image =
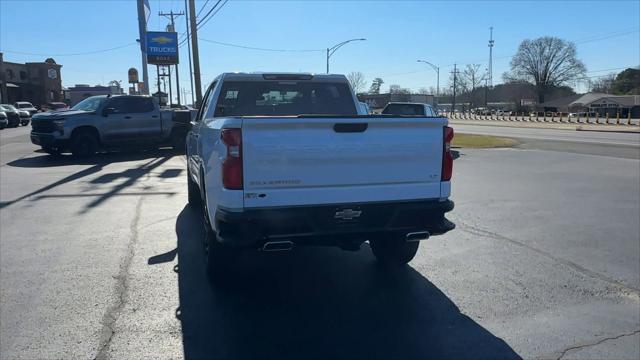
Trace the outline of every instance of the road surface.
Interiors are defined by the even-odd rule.
[[[124,359],[129,358],[247,359],[264,358],[318,359],[390,358],[409,359],[444,358],[602,358],[637,359],[640,355],[640,161],[614,152],[606,156],[533,148],[478,150],[460,149],[454,168],[453,198],[457,206],[449,217],[458,225],[455,231],[425,241],[409,267],[389,274],[378,267],[366,244],[358,253],[331,249],[301,248],[285,253],[251,253],[246,271],[234,275],[237,285],[228,291],[211,290],[205,277],[200,212],[186,206],[185,158],[167,150],[104,155],[82,162],[66,156],[56,159],[38,151],[29,143],[26,128],[0,131],[0,359],[66,358]],[[612,145],[587,143],[593,153]]]

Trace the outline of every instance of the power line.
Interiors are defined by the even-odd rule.
[[[215,10],[216,11],[207,17],[206,15],[197,25],[198,30],[199,29],[205,25],[212,18],[224,7],[229,0],[224,0],[224,2]],[[221,0],[217,0],[219,1],[215,4],[217,5]],[[212,9],[212,10],[216,8],[215,5]]]
[[[264,48],[248,46],[236,44],[228,43],[212,40],[207,39],[200,37],[199,40],[220,45],[239,48],[251,50],[265,51],[274,52],[319,52],[326,51],[323,49],[284,49]]]
[[[205,20],[218,5],[222,0],[218,0],[208,12],[199,20],[198,19],[200,15],[200,14],[204,9],[210,0],[206,0],[205,2],[198,12],[197,11],[196,18],[197,22],[196,24],[200,29],[200,23]],[[184,31],[184,32],[179,35],[179,41],[178,46],[181,47],[188,41],[189,41],[190,35],[189,35],[187,30]],[[215,15],[214,13],[212,16]]]
[[[590,41],[593,39],[599,38],[603,36],[607,36],[617,34],[625,35],[626,34],[637,31],[640,27],[636,26],[633,27],[621,29],[611,32],[602,34],[592,35],[574,40],[574,42],[579,43],[580,43],[584,41]]]
[[[604,40],[611,38],[624,36],[633,33],[640,32],[637,27],[629,28],[623,29],[608,33],[603,34],[595,35],[575,41],[573,42],[576,44],[582,44],[586,43],[599,41]],[[493,59],[503,59],[516,57],[514,53],[513,55],[506,55],[497,57],[493,57]],[[466,63],[470,64],[478,62],[483,62],[485,59],[479,59]],[[452,64],[444,65],[441,67],[453,67],[453,62]],[[630,29],[636,29],[634,30],[628,30]]]
[[[128,44],[106,49],[96,50],[86,52],[74,53],[49,54],[35,53],[6,50],[3,50],[3,52],[17,54],[25,55],[42,56],[48,56],[52,57],[54,56],[58,57],[63,56],[74,56],[87,55],[101,53],[116,50],[134,45],[139,45],[136,41]]]
[[[210,0],[206,0],[205,2],[198,12],[197,11],[196,18],[199,17],[200,14],[206,6]]]
[[[196,18],[197,22],[196,23],[197,29],[200,29],[204,24],[200,25],[203,21],[207,22],[212,17],[225,5],[228,0],[225,1],[215,13],[211,14],[216,8],[222,0],[218,0],[208,12],[199,20],[198,19],[199,14],[201,13],[206,5],[210,1],[208,0],[205,3],[197,13]],[[184,38],[179,40],[178,47],[182,47],[190,38],[188,31],[184,30],[186,31],[179,35]],[[184,37],[182,36],[187,35]]]
[[[210,16],[210,15],[216,8],[220,3],[223,0],[218,0],[213,6],[202,18],[198,20],[197,18],[199,16],[196,16],[197,23],[196,24],[197,26],[201,26],[199,25]],[[225,4],[226,2],[226,0],[225,0]]]

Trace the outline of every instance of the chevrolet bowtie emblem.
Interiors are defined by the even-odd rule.
[[[158,36],[160,37],[151,38],[152,42],[160,44],[164,44],[171,43],[173,40],[170,38],[163,36]]]
[[[334,216],[335,219],[348,220],[352,220],[352,219],[360,217],[362,213],[362,211],[358,210],[349,209],[345,209],[343,210],[337,211]]]

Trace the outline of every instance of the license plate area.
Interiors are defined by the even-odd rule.
[[[355,224],[360,223],[364,216],[366,217],[363,210],[361,206],[346,206],[344,207],[335,207],[333,210],[333,215],[332,219],[334,223],[339,224]]]

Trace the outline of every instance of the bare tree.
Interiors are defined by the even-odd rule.
[[[392,94],[410,94],[411,92],[411,90],[407,88],[403,88],[399,85],[395,84],[391,84],[389,88],[389,92]]]
[[[474,91],[478,87],[482,85],[486,76],[486,73],[481,71],[481,65],[477,64],[467,64],[465,68],[460,75],[460,76],[468,86],[470,91]]]
[[[535,85],[538,96],[539,103],[544,102],[545,94],[549,86],[560,86],[566,83],[570,80],[584,75],[586,71],[585,65],[576,57],[576,48],[574,43],[565,41],[555,37],[543,37],[533,40],[524,40],[520,45],[516,54],[511,61],[511,73],[507,74],[504,78],[527,81]]]
[[[456,92],[456,93],[461,94],[468,92],[470,89],[469,84],[466,79],[466,78],[462,76],[458,73],[455,80]],[[454,84],[454,77],[453,72],[450,76],[449,81],[449,87],[452,91],[453,90]]]
[[[436,91],[435,87],[428,87],[430,88],[424,87],[420,87],[418,90],[418,94],[433,94],[437,93],[434,91]]]
[[[379,94],[381,89],[381,87],[384,82],[381,78],[375,78],[372,82],[369,91],[370,94]]]
[[[352,88],[355,93],[359,93],[363,91],[366,87],[366,83],[365,79],[364,74],[358,71],[357,72],[351,71],[347,76],[347,78]]]
[[[616,75],[614,72],[605,76],[599,78],[593,81],[590,81],[589,84],[590,91],[594,92],[605,93],[612,93],[612,90]]]
[[[393,94],[394,93],[400,93],[401,87],[402,86],[395,84],[393,84],[389,86],[389,92]]]

